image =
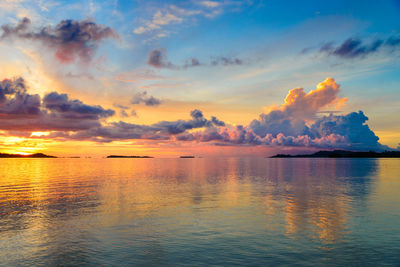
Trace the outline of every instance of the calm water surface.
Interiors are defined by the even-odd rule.
[[[128,266],[133,265],[150,266],[154,265],[177,266],[240,265],[255,266],[282,265],[313,266],[317,265],[400,266],[400,159],[328,159],[201,158],[197,159],[0,159],[0,266]]]

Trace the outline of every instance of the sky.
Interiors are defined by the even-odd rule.
[[[400,140],[400,14],[400,1],[296,1],[252,0],[191,1],[115,0],[106,1],[84,0],[0,0],[0,152],[29,154],[39,152],[59,156],[105,156],[111,154],[174,157],[181,155],[212,156],[268,156],[278,153],[302,153],[330,149],[367,150],[381,151],[398,149]]]

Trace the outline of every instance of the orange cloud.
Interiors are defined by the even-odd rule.
[[[313,117],[320,110],[325,107],[336,103],[339,106],[346,102],[346,98],[340,98],[337,96],[340,89],[340,85],[332,78],[326,78],[324,81],[318,84],[316,89],[312,90],[308,93],[305,92],[304,88],[297,88],[290,90],[288,94],[285,99],[285,103],[278,109],[285,112],[286,112],[290,115],[296,117],[304,119],[308,119]]]

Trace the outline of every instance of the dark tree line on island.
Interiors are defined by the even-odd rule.
[[[358,152],[351,151],[339,150],[336,150],[332,151],[321,151],[311,154],[298,155],[278,154],[270,158],[400,158],[400,151],[395,151],[373,152],[375,151],[362,152],[356,151]]]

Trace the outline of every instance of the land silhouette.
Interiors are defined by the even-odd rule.
[[[41,153],[37,153],[26,155],[18,154],[14,154],[0,153],[0,158],[57,158],[57,157],[49,155],[48,155]]]
[[[278,154],[271,157],[272,158],[400,158],[400,151],[389,151],[379,152],[369,151],[367,152],[359,151],[334,150],[332,151],[319,151],[315,153],[311,154],[290,155],[288,154]]]
[[[155,157],[149,156],[131,156],[115,155],[110,155],[106,157],[109,158],[153,158]]]

